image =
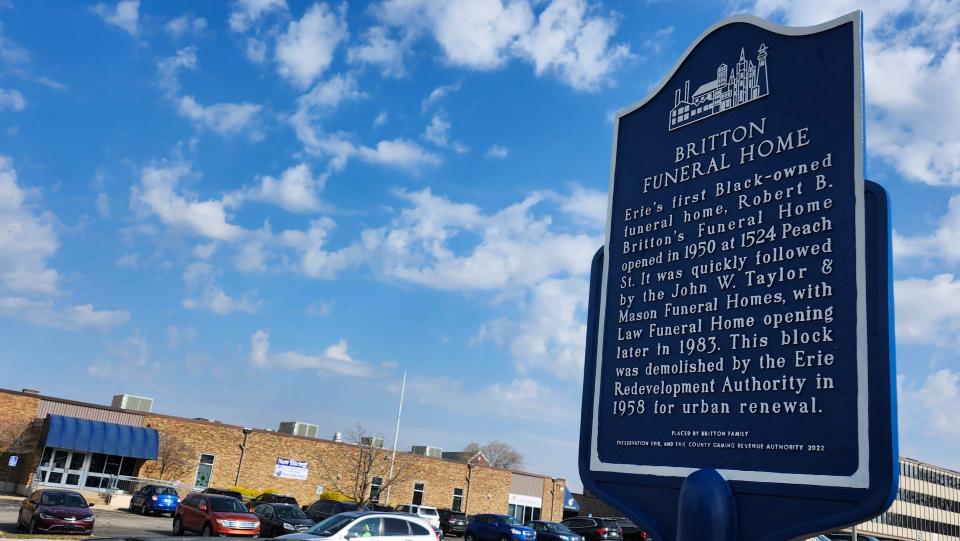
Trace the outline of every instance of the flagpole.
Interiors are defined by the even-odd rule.
[[[387,482],[388,482],[385,504],[389,505],[391,490],[393,482],[393,476],[397,447],[397,443],[399,432],[405,389],[405,385],[407,373],[404,370],[401,388],[400,399],[398,409],[396,425],[389,471]]]

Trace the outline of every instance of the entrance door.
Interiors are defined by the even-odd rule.
[[[87,454],[81,452],[46,448],[42,457],[39,471],[41,482],[50,485],[70,487],[76,487],[80,486]]]

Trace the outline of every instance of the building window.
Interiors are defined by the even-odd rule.
[[[457,512],[461,512],[463,504],[463,492],[464,492],[462,488],[453,488],[453,497],[451,509]]]
[[[200,454],[199,463],[195,479],[195,486],[201,488],[208,488],[212,474],[212,468],[216,457],[212,454]]]
[[[423,497],[425,488],[425,483],[421,482],[416,482],[418,483],[414,483],[412,503],[415,505],[421,505],[423,501]]]
[[[370,501],[374,503],[378,503],[382,485],[383,483],[383,477],[373,477],[371,481],[370,496]]]

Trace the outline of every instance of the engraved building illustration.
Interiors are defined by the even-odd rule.
[[[741,49],[739,61],[730,69],[726,63],[719,64],[714,80],[703,84],[690,96],[690,79],[685,82],[682,96],[681,89],[675,89],[675,106],[670,110],[669,123],[669,130],[673,130],[765,96],[769,93],[767,69],[767,48],[765,44],[761,44],[758,51],[756,64],[746,58],[744,49]]]

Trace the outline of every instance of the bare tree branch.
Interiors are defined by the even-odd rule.
[[[160,433],[158,445],[158,454],[155,460],[146,462],[141,471],[141,476],[161,480],[183,480],[196,467],[197,452],[182,439],[175,435],[166,433]]]

